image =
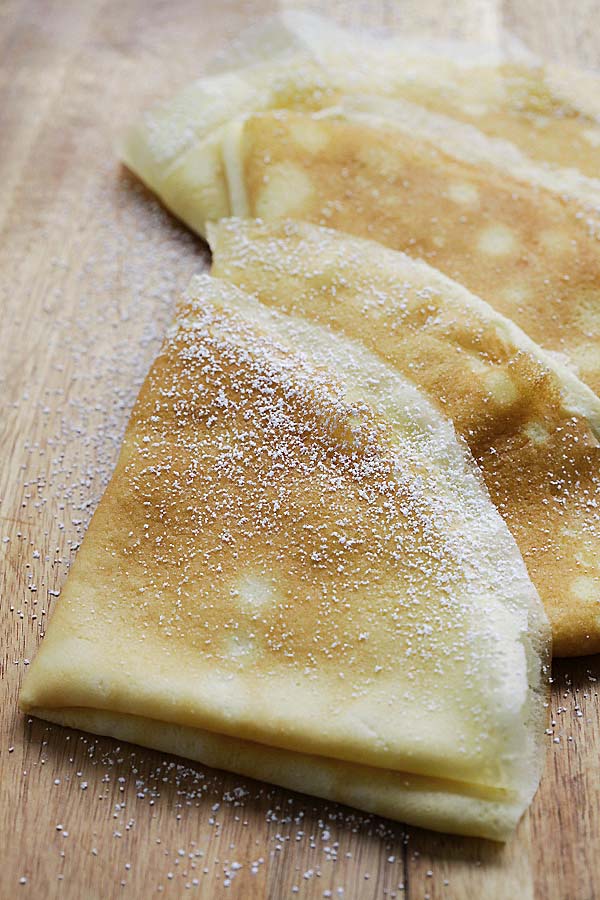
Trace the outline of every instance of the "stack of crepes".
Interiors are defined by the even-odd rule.
[[[600,651],[600,399],[600,181],[600,130],[595,79],[518,60],[488,62],[473,52],[428,51],[397,39],[358,38],[307,14],[288,15],[249,34],[214,72],[144,118],[127,136],[123,159],[176,215],[211,242],[213,273],[195,278],[138,397],[112,481],[98,507],[21,694],[23,708],[46,719],[129,740],[425,827],[505,841],[534,795],[542,769],[550,624],[557,655]]]

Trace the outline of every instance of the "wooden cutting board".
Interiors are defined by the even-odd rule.
[[[245,25],[275,8],[275,0],[211,2],[1,0],[0,7],[0,645],[2,688],[0,751],[0,897],[98,898],[172,896],[259,898],[404,898],[589,900],[600,895],[600,659],[593,658],[556,664],[546,774],[533,806],[508,846],[427,833],[107,739],[99,739],[23,717],[17,710],[18,687],[116,458],[130,406],[172,312],[174,297],[193,272],[207,266],[207,248],[174,222],[117,163],[114,146],[119,129],[145,106],[198,74],[207,58]],[[494,43],[506,26],[536,49],[564,61],[600,64],[598,2],[505,2],[488,0],[338,3],[328,8],[343,21],[394,26]]]

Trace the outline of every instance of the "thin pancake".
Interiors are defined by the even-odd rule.
[[[357,99],[369,111],[380,108],[382,117],[397,119],[403,110],[410,110],[409,128],[422,130],[422,120],[436,123],[434,139],[446,141],[453,133],[455,152],[477,150],[483,161],[547,186],[561,194],[572,196],[585,205],[600,206],[599,167],[583,173],[575,169],[567,147],[562,150],[567,162],[564,166],[543,166],[515,144],[488,136],[468,122],[450,116],[447,105],[437,109],[414,102],[411,91],[393,90],[393,68],[398,60],[378,59],[377,66],[368,67],[365,78],[360,66],[324,66],[315,54],[297,51],[291,55],[199,79],[182,90],[170,100],[147,112],[142,119],[125,133],[121,148],[122,159],[170,208],[187,221],[177,208],[182,198],[171,199],[171,190],[178,194],[179,171],[200,169],[194,173],[196,183],[207,175],[202,149],[207,140],[211,146],[216,133],[234,118],[254,112],[277,109],[317,111],[339,106],[348,111]],[[216,218],[218,210],[206,206],[203,220]],[[220,185],[223,169],[218,167],[212,174]],[[200,218],[198,225],[188,223],[202,234],[204,224]],[[374,72],[380,73],[373,83]]]
[[[227,766],[433,827],[504,839],[531,798],[540,776],[547,621],[514,541],[487,496],[470,456],[457,442],[452,427],[415,388],[359,345],[316,325],[272,311],[228,285],[205,276],[198,279],[139,395],[114,475],[89,528],[20,699],[24,709]]]
[[[411,379],[453,420],[457,432],[467,442],[484,476],[490,495],[513,533],[551,620],[555,655],[576,655],[600,651],[600,421],[600,399],[492,308],[424,264],[370,242],[299,222],[264,223],[248,220],[232,220],[210,228],[214,274],[240,286],[266,304],[320,322],[353,339],[361,340],[369,349]]]
[[[549,169],[532,162],[513,145],[495,141],[467,125],[404,100],[352,94],[336,66],[324,69],[317,53],[257,65],[200,80],[130,130],[123,149],[125,161],[181,219],[202,235],[207,223],[229,215],[294,216],[378,240],[387,245],[424,258],[514,320],[540,345],[565,355],[584,380],[600,393],[600,213],[600,182],[570,170]],[[376,90],[365,81],[353,87]]]
[[[302,56],[327,72],[328,79],[346,93],[370,93],[410,101],[430,110],[474,126],[488,136],[510,142],[531,159],[561,167],[572,167],[595,179],[600,173],[600,80],[597,75],[539,61],[532,54],[458,42],[411,40],[399,35],[373,36],[341,28],[324,18],[304,11],[288,11],[249,29],[221,54],[211,70],[223,73],[253,66],[268,58],[274,67],[282,67]]]

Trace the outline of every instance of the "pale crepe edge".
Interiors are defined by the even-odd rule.
[[[457,790],[451,790],[452,783],[433,780],[273,747],[214,733],[198,727],[181,726],[139,716],[84,708],[48,709],[34,707],[28,710],[29,714],[57,724],[111,737],[189,759],[201,764],[335,802],[349,805],[366,812],[427,829],[503,842],[508,840],[522,815],[534,796],[539,780],[538,772],[520,796],[512,796],[507,792],[505,800],[478,796],[478,790],[457,782]]]

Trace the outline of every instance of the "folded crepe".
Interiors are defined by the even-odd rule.
[[[422,262],[380,246],[333,230],[293,221],[267,222],[234,219],[209,227],[214,274],[233,283],[271,307],[304,316],[365,345],[373,354],[415,382],[443,414],[450,416],[459,435],[465,440],[482,472],[491,497],[517,541],[531,577],[543,601],[552,626],[554,655],[563,656],[600,652],[600,400],[562,364],[531,341],[518,327],[473,295]]]
[[[23,709],[51,720],[140,743],[422,826],[505,840],[531,799],[539,780],[545,712],[547,622],[514,540],[489,499],[468,451],[457,440],[451,425],[410,382],[359,343],[317,324],[270,309],[227,283],[204,276],[196,279],[135,404],[115,473],[92,520],[20,697]]]
[[[346,29],[321,16],[306,11],[288,10],[247,29],[216,57],[209,69],[211,74],[247,69],[268,60],[280,68],[302,57],[319,66],[346,94],[367,93],[404,100],[473,126],[490,137],[515,146],[529,158],[555,166],[573,168],[596,179],[600,171],[600,78],[595,73],[572,69],[536,58],[533,54],[513,41],[511,46],[474,45],[464,42],[415,39],[389,31],[384,35]]]
[[[252,64],[214,71],[188,85],[168,101],[151,110],[125,133],[121,149],[124,162],[169,205],[184,202],[177,196],[178,170],[195,169],[195,180],[209,186],[207,166],[209,158],[218,174],[223,178],[222,161],[215,158],[215,133],[234,118],[254,112],[277,109],[322,111],[338,106],[348,109],[356,99],[370,110],[379,108],[383,117],[408,118],[408,126],[421,131],[424,125],[435,130],[435,138],[446,141],[453,136],[457,153],[467,152],[510,172],[515,171],[589,204],[600,204],[600,124],[597,137],[586,125],[586,142],[593,156],[589,164],[574,168],[578,143],[572,133],[563,136],[555,156],[565,162],[552,165],[507,139],[499,140],[453,114],[446,99],[440,100],[451,78],[448,71],[435,82],[430,103],[419,103],[413,92],[415,56],[383,51],[392,44],[376,41],[369,53],[349,42],[342,32],[334,50],[316,52],[304,41],[290,44],[283,53],[272,40],[252,58]],[[539,150],[554,125],[559,130],[573,124],[573,119],[557,113],[556,121],[542,115],[536,132],[522,96],[516,106],[497,112],[498,123],[519,121],[519,129],[528,139]],[[587,93],[592,99],[589,117],[600,121],[600,79],[573,71],[569,83],[584,83],[591,78]],[[423,77],[430,77],[442,63],[443,57],[420,59]],[[475,80],[471,69],[460,66],[457,71],[467,73],[465,84],[480,89],[486,78]],[[230,64],[245,57],[243,51],[253,47],[234,43],[235,54],[226,56]],[[398,79],[407,85],[406,91],[397,87]],[[327,22],[323,23],[323,34],[327,35]],[[202,232],[202,217],[196,227]]]
[[[283,71],[267,64],[217,76],[197,83],[168,106],[154,113],[128,134],[123,160],[161,197],[168,207],[199,234],[206,234],[206,223],[228,215],[273,218],[288,216],[326,225],[369,238],[424,259],[473,291],[520,325],[532,339],[550,351],[560,353],[598,394],[600,390],[600,213],[600,182],[540,167],[452,120],[431,114],[413,104],[370,96],[346,96],[310,62]],[[216,104],[206,98],[214,92],[221,98]]]

